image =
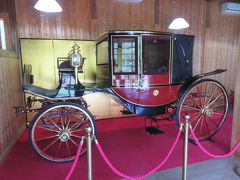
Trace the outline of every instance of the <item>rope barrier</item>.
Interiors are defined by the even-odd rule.
[[[94,139],[97,147],[102,157],[110,168],[117,174],[122,177],[134,180],[142,179],[154,173],[155,172],[164,165],[169,158],[173,151],[180,137],[182,129],[182,125],[179,130],[177,136],[170,150],[166,156],[160,164],[158,165],[150,171],[143,175],[134,177],[127,175],[121,172],[113,166],[113,165],[106,156],[102,148],[98,142],[97,139]]]
[[[133,180],[137,180],[142,179],[152,174],[162,167],[167,161],[175,148],[179,139],[180,138],[184,123],[182,124],[181,124],[180,128],[177,134],[177,136],[170,150],[162,161],[154,168],[148,172],[143,175],[139,176],[135,176],[135,177],[127,175],[121,172],[115,167],[113,165],[107,157],[104,152],[101,146],[95,136],[93,136],[93,138],[98,149],[102,157],[109,167],[118,175],[124,178],[127,178]],[[212,154],[209,152],[201,145],[192,129],[191,124],[190,127],[190,133],[191,133],[193,138],[201,150],[207,154],[208,155],[214,158],[224,158],[229,156],[233,154],[240,146],[240,141],[236,144],[232,150],[226,154],[220,155],[216,155]],[[81,152],[84,140],[84,138],[83,137],[78,148],[77,153],[75,159],[67,176],[65,179],[65,180],[69,180],[75,168]]]
[[[208,155],[214,158],[224,158],[232,155],[240,146],[240,141],[236,144],[232,150],[226,154],[220,155],[216,155],[209,152],[201,145],[192,129],[191,125],[190,127],[190,131],[193,137],[193,138],[201,150],[207,154]]]
[[[77,150],[77,154],[76,155],[73,163],[65,179],[65,180],[69,180],[76,166],[78,159],[79,159],[83,144],[84,138],[82,138],[82,139],[79,146]]]

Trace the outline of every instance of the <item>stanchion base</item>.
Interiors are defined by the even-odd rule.
[[[151,135],[154,135],[166,133],[158,127],[152,126],[147,127],[145,128],[147,132],[148,131]]]

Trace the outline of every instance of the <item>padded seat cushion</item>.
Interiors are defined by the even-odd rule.
[[[43,88],[33,85],[24,85],[24,90],[32,93],[35,94],[41,95],[47,97],[51,97],[51,98],[57,95],[57,94],[59,90],[59,89],[50,90],[48,89]]]

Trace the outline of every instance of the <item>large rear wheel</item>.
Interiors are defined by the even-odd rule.
[[[30,125],[29,135],[29,139],[32,146],[36,153],[43,158],[50,161],[57,162],[65,162],[70,161],[74,159],[77,152],[77,149],[83,136],[87,135],[84,129],[86,125],[91,125],[93,134],[96,134],[95,120],[89,111],[85,108],[78,104],[70,102],[60,102],[58,103],[52,104],[44,108],[35,116]],[[81,155],[87,150],[84,146]]]
[[[228,110],[229,105],[229,101],[227,93],[225,89],[222,84],[215,80],[209,79],[203,79],[198,81],[197,81],[190,85],[182,95],[178,104],[177,111],[177,122],[178,126],[185,121],[183,117],[186,113],[190,114],[190,118],[189,120],[191,124],[193,130],[196,136],[200,140],[204,140],[212,136],[220,129],[224,122],[226,118]],[[191,134],[190,137],[191,139]]]

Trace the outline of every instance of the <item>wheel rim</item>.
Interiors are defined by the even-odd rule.
[[[59,106],[54,106],[43,112],[37,119],[34,123],[32,128],[31,135],[31,142],[35,150],[39,155],[48,160],[58,162],[62,162],[69,161],[74,159],[79,145],[82,137],[86,135],[85,129],[84,129],[86,125],[90,124],[93,129],[93,134],[95,134],[95,130],[94,125],[92,119],[87,112],[80,108],[76,106],[70,105],[57,105]],[[84,146],[81,155],[87,150]]]
[[[226,117],[228,108],[228,97],[226,92],[224,88],[218,83],[214,81],[202,81],[191,88],[184,97],[181,102],[179,111],[178,115],[179,123],[181,123],[185,121],[183,117],[186,113],[190,114],[190,122],[193,130],[196,136],[199,140],[203,140],[210,137],[216,133],[222,125]],[[191,134],[190,137],[191,139]]]

